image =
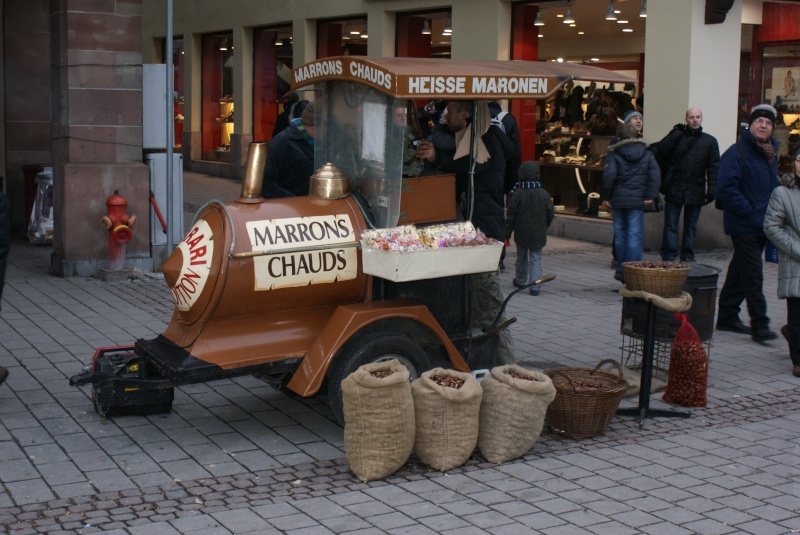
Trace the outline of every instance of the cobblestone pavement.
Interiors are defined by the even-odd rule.
[[[760,345],[741,335],[715,331],[711,345],[707,407],[685,409],[691,418],[648,418],[640,428],[635,417],[615,416],[604,436],[581,440],[565,439],[546,430],[531,451],[516,461],[493,466],[476,453],[464,466],[446,473],[430,470],[414,458],[387,480],[361,483],[348,471],[341,428],[333,422],[324,399],[300,399],[279,393],[255,378],[245,377],[177,388],[171,414],[116,417],[105,422],[93,411],[88,388],[70,387],[67,380],[89,362],[96,347],[132,344],[137,338],[151,338],[164,331],[173,309],[164,282],[155,275],[125,282],[102,282],[93,278],[60,279],[48,272],[51,249],[20,242],[13,243],[0,323],[0,365],[10,368],[10,377],[0,389],[0,525],[10,534],[111,532],[120,534],[367,533],[726,534],[730,533],[779,534],[800,532],[800,380],[791,376],[785,340]],[[551,238],[544,255],[544,271],[558,275],[536,298],[522,292],[511,299],[508,310],[519,319],[512,327],[521,362],[529,367],[592,366],[604,358],[626,358],[626,339],[620,332],[621,305],[606,246]],[[188,220],[208,198],[231,199],[238,196],[238,183],[186,172],[184,199]],[[775,297],[777,267],[765,267],[765,288],[774,329],[785,323],[785,305]],[[698,262],[718,269],[720,289],[730,253],[717,251],[698,254]],[[502,277],[504,291],[510,294],[515,253],[511,248]],[[651,408],[670,409],[657,392],[651,397]],[[622,406],[635,407],[635,398],[626,398]]]

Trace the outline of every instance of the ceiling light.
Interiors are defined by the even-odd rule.
[[[576,24],[572,23],[574,24],[569,24],[570,27],[576,27]]]
[[[364,39],[366,39],[368,38],[368,34],[366,28],[361,34],[360,32],[360,37]]]
[[[572,17],[571,8],[568,3],[568,5],[567,10],[566,10],[564,18],[562,22],[565,24],[574,24],[576,20]]]
[[[590,61],[595,62],[599,62],[599,58],[591,58]]]
[[[556,61],[558,62],[562,62],[564,61],[563,58],[559,57]]]
[[[605,18],[605,20],[612,21],[616,20],[617,18],[613,8],[611,1],[608,6],[608,9]]]
[[[579,31],[578,33],[579,35],[583,35],[586,33],[582,31]]]
[[[452,28],[451,19],[452,18],[448,17],[448,20],[442,34],[445,35],[452,35]]]
[[[643,0],[642,5],[641,12],[640,10],[639,17],[647,18],[646,5],[646,0]]]
[[[542,14],[541,11],[538,11],[536,17],[534,21],[534,26],[544,26],[545,24],[542,18]]]
[[[352,35],[360,35],[360,30],[353,25],[352,24],[349,33]]]
[[[626,24],[630,21],[626,20],[620,19],[616,21],[619,24]]]
[[[421,34],[426,35],[431,35],[431,28],[429,23],[429,19],[426,18],[423,27],[421,31]]]
[[[537,36],[538,38],[542,38],[545,36],[542,34],[538,34]]]
[[[621,31],[628,33],[633,32],[633,29],[629,28],[625,28]]]

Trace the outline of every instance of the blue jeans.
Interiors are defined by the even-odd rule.
[[[520,285],[525,285],[534,281],[540,278],[542,274],[542,249],[534,250],[525,248],[517,245],[517,257],[515,265],[515,282]],[[538,285],[530,288],[531,293],[538,294],[540,290]]]
[[[622,275],[622,266],[624,262],[630,262],[641,261],[643,257],[643,229],[644,213],[642,209],[624,209],[614,208],[613,213],[614,249],[617,260],[616,272]]]
[[[682,208],[684,213],[683,232],[680,253],[680,260],[694,260],[693,243],[702,206],[685,206],[681,203],[666,201],[664,209],[664,224],[662,238],[661,258],[666,261],[675,260],[678,256],[678,223]]]

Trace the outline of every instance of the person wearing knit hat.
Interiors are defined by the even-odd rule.
[[[529,286],[542,276],[542,250],[547,242],[547,230],[554,218],[554,207],[549,193],[541,187],[539,163],[532,161],[525,161],[519,168],[517,184],[510,190],[506,218],[505,237],[507,243],[513,234],[517,253],[513,285],[519,288]],[[530,286],[530,295],[539,295],[540,289],[538,285]]]
[[[643,127],[643,115],[639,111],[633,110],[629,110],[624,116],[623,120],[623,124],[633,124],[636,128],[640,135],[642,131]]]
[[[299,95],[293,91],[288,91],[277,101],[283,103],[283,111],[277,116],[275,125],[273,129],[272,136],[273,138],[279,133],[288,128],[291,117],[291,109],[295,103],[299,101]]]
[[[717,177],[717,198],[722,207],[724,231],[731,239],[734,249],[723,287],[719,295],[717,330],[748,334],[758,343],[776,339],[777,335],[769,328],[770,320],[763,291],[763,269],[762,258],[766,241],[764,230],[765,215],[774,189],[778,186],[777,159],[776,152],[778,144],[772,133],[777,114],[775,108],[767,104],[753,106],[750,112],[750,127],[742,133],[741,139],[722,154]],[[742,301],[746,301],[751,323],[750,327],[743,323],[739,317]]]
[[[768,104],[762,104],[755,106],[751,109],[749,119],[751,129],[754,123],[760,118],[764,118],[769,120],[772,126],[775,124],[777,113],[776,109],[772,106]]]
[[[277,198],[308,195],[309,189],[309,180],[314,170],[314,102],[309,102],[302,111],[301,116],[291,119],[289,127],[281,132],[270,141],[262,188],[262,198]]]
[[[772,192],[764,220],[764,231],[766,236],[778,251],[778,285],[777,294],[780,299],[786,299],[787,313],[787,323],[780,330],[788,342],[790,359],[792,364],[792,374],[796,377],[800,377],[800,285],[796,275],[800,270],[800,260],[792,253],[800,248],[800,220],[794,215],[800,213],[800,146],[794,153],[793,173],[784,175],[780,180],[780,185]]]

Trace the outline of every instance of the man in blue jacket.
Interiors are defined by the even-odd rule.
[[[753,341],[762,342],[777,338],[776,333],[770,330],[766,302],[763,292],[763,270],[762,257],[766,239],[763,230],[765,214],[772,191],[778,185],[776,149],[778,144],[771,135],[777,114],[775,108],[766,104],[752,107],[749,118],[749,129],[744,132],[740,140],[726,151],[721,158],[717,180],[717,196],[723,207],[724,232],[732,239],[734,251],[720,296],[717,329],[751,335]],[[741,303],[746,300],[752,326],[745,325],[739,318]]]

